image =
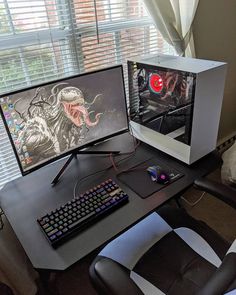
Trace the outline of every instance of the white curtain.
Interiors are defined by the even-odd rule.
[[[195,54],[194,45],[192,31],[192,24],[198,4],[199,0],[143,0],[147,8],[155,23],[157,28],[167,42],[175,47],[177,54],[182,55],[193,56],[194,58]]]

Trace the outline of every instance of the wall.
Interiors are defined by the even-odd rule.
[[[228,67],[225,90],[218,137],[219,142],[236,133],[236,0],[200,0],[193,25],[193,29],[196,53],[196,57],[206,59],[225,61],[228,63]]]

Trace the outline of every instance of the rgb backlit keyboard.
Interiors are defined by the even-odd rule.
[[[128,201],[128,195],[124,193],[120,187],[111,179],[106,181],[87,191],[82,195],[73,199],[57,209],[52,211],[44,216],[38,219],[37,220],[46,237],[51,245],[55,248],[62,244],[70,238],[91,224],[95,222],[100,218],[111,212]]]

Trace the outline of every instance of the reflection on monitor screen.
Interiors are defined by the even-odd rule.
[[[55,82],[33,87],[4,95],[0,96],[1,110],[2,116],[22,172],[24,174],[28,173],[52,161],[68,154],[77,149],[81,149],[87,146],[128,130],[128,124],[122,66],[116,66],[111,68],[81,75],[76,76]]]
[[[131,82],[130,84],[131,101],[130,105],[131,111],[131,119],[136,122],[158,132],[171,137],[188,144],[190,143],[191,119],[193,108],[196,75],[192,73],[139,63],[128,62],[129,65],[133,74],[130,78]]]

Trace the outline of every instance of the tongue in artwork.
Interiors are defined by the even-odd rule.
[[[78,88],[72,87],[66,87],[60,91],[58,95],[59,98],[64,107],[64,111],[67,116],[76,126],[80,127],[84,124],[88,127],[96,126],[98,124],[100,116],[103,114],[99,113],[95,114],[95,120],[91,122],[90,115],[95,111],[88,112],[89,107],[95,102],[97,95],[94,100],[90,105],[86,104],[83,95],[82,90],[81,92]]]

